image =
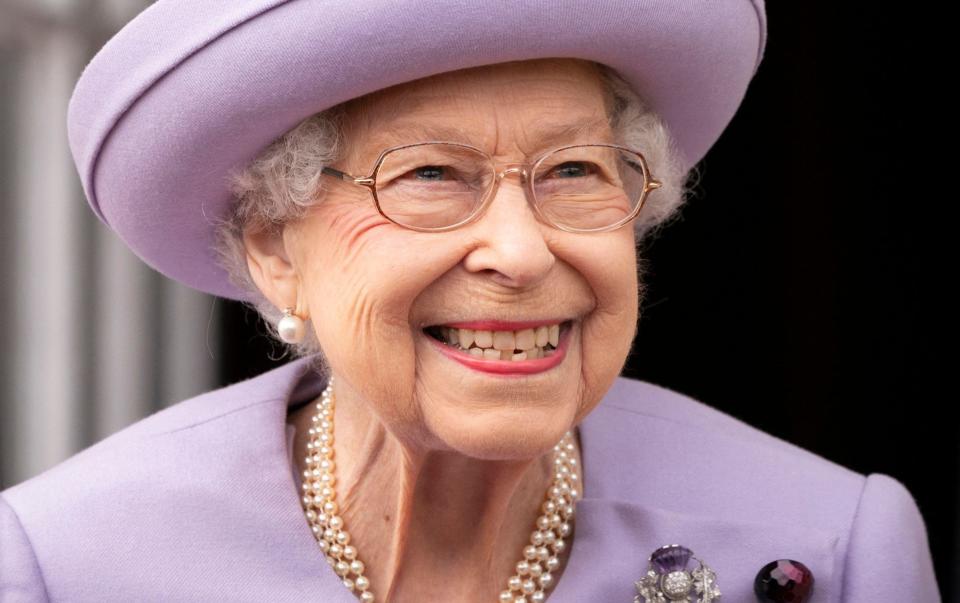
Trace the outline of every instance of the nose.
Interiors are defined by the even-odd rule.
[[[469,236],[477,242],[463,262],[470,272],[493,271],[495,280],[505,285],[519,288],[534,285],[548,274],[556,259],[548,244],[552,227],[538,220],[527,194],[525,186],[528,171],[523,167],[512,166],[505,169],[498,174],[493,191],[482,216],[469,226]],[[506,179],[511,174],[519,175],[517,179]]]

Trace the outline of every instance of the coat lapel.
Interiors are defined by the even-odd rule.
[[[843,557],[838,554],[841,538],[838,533],[811,528],[791,516],[797,509],[789,491],[782,492],[782,515],[770,520],[768,513],[752,516],[743,510],[751,505],[730,505],[729,500],[752,502],[751,497],[772,496],[763,489],[765,474],[752,474],[752,489],[737,474],[752,466],[738,455],[756,450],[744,447],[740,440],[694,427],[700,420],[683,416],[679,399],[659,398],[661,391],[631,391],[628,382],[618,379],[602,402],[579,426],[584,472],[584,497],[577,503],[574,535],[566,567],[548,600],[558,603],[594,601],[631,603],[637,592],[634,583],[646,574],[650,553],[662,546],[675,543],[685,546],[716,573],[722,603],[745,603],[758,601],[752,589],[758,571],[772,560],[787,558],[801,561],[812,571],[815,581],[813,596],[805,603],[826,603],[840,600],[839,572]]]
[[[838,586],[833,579],[838,538],[833,534],[781,524],[741,522],[684,514],[648,507],[632,502],[584,497],[577,505],[575,536],[565,570],[548,599],[560,603],[594,601],[630,603],[636,593],[633,583],[645,574],[650,552],[665,544],[680,544],[692,549],[696,556],[715,571],[724,603],[756,602],[752,584],[759,569],[768,562],[780,558],[798,559],[810,568],[816,580],[813,596],[808,603],[825,603],[839,600]]]

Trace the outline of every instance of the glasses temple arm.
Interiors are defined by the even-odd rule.
[[[661,187],[663,183],[659,181],[647,176],[642,166],[638,163],[629,160],[625,160],[624,163],[626,163],[630,168],[644,176],[648,182],[647,187],[648,190],[653,190]]]
[[[338,178],[338,179],[369,188],[372,190],[374,186],[374,179],[369,177],[355,177],[347,173],[328,167],[322,167],[321,174],[329,175]]]
[[[336,177],[342,180],[353,181],[354,177],[344,172],[335,169],[330,167],[323,167],[320,173]]]

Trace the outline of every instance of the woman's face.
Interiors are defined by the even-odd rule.
[[[367,189],[329,178],[327,196],[301,221],[286,228],[283,239],[300,286],[299,311],[308,316],[337,379],[361,396],[388,430],[404,440],[434,449],[454,450],[478,458],[528,458],[545,452],[597,405],[621,370],[636,332],[638,289],[634,234],[631,223],[613,232],[587,234],[567,233],[540,222],[528,204],[519,174],[505,176],[497,194],[481,219],[447,233],[416,232],[394,224],[379,215]],[[547,148],[570,142],[612,142],[601,81],[593,65],[575,60],[553,59],[494,65],[440,75],[384,90],[352,102],[345,120],[345,156],[334,167],[354,175],[369,175],[380,152],[390,146],[429,140],[431,129],[458,129],[465,141],[489,153],[500,163],[530,161]],[[471,368],[445,355],[424,327],[471,321],[534,321],[549,324],[572,320],[564,359],[550,370],[526,375],[489,373]],[[552,131],[585,124],[590,128],[577,139],[547,139]]]

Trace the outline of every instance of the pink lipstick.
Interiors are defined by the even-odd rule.
[[[562,325],[560,330],[557,349],[549,356],[537,359],[523,360],[498,360],[479,358],[459,348],[440,341],[429,335],[424,334],[442,354],[472,369],[487,373],[504,376],[521,376],[543,372],[560,364],[566,356],[573,327],[573,322],[567,322]]]

